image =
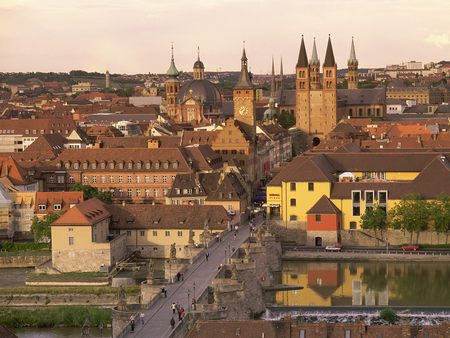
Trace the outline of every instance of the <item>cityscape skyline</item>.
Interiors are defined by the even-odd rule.
[[[243,39],[245,40],[250,70],[258,75],[270,73],[272,55],[278,65],[282,56],[285,74],[292,74],[297,59],[301,36],[304,35],[309,58],[315,36],[319,58],[323,62],[328,34],[331,34],[338,68],[346,68],[352,36],[355,37],[356,54],[361,68],[373,68],[414,60],[425,62],[445,60],[450,54],[450,32],[444,16],[450,8],[449,2],[438,0],[431,7],[428,2],[399,0],[392,4],[385,0],[376,2],[349,0],[337,2],[330,0],[313,1],[305,0],[299,2],[287,1],[280,5],[270,1],[202,0],[191,2],[175,0],[161,2],[136,0],[125,3],[118,1],[67,1],[63,3],[53,0],[47,0],[37,3],[30,0],[5,0],[0,5],[0,19],[7,28],[0,32],[0,45],[8,48],[0,48],[0,72],[50,71],[65,72],[75,69],[104,72],[107,68],[112,73],[164,73],[169,66],[171,49],[170,44],[174,43],[175,62],[179,70],[190,71],[197,56],[197,46],[200,46],[200,56],[205,65],[206,71],[238,71]],[[433,16],[432,26],[422,19],[423,24],[411,25],[412,21]],[[230,14],[231,21],[220,20],[220,15]]]

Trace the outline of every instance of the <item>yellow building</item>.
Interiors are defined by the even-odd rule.
[[[139,251],[142,256],[151,257],[169,258],[171,249],[174,243],[177,250],[177,258],[191,258],[198,251],[197,247],[203,247],[218,234],[226,230],[229,225],[227,212],[222,205],[156,205],[158,206],[133,204],[124,206],[112,205],[106,206],[112,215],[111,228],[115,234],[126,235],[126,243],[128,251]]]
[[[407,194],[418,193],[425,199],[430,200],[435,199],[440,193],[450,193],[450,167],[448,159],[449,154],[423,153],[360,153],[336,153],[300,156],[296,158],[279,173],[267,186],[268,215],[273,219],[278,218],[285,222],[286,226],[295,229],[307,229],[308,244],[320,246],[332,244],[339,240],[339,230],[360,230],[361,217],[367,209],[377,205],[388,211]]]
[[[77,271],[81,272],[96,271],[107,271],[118,261],[125,257],[126,251],[126,235],[111,236],[109,226],[111,219],[111,214],[106,208],[104,203],[97,199],[90,199],[75,206],[70,209],[57,220],[51,224],[52,256],[52,261],[53,267],[62,272],[70,272]]]

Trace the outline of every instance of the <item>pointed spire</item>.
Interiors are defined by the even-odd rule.
[[[241,59],[241,71],[239,79],[237,84],[236,84],[234,88],[238,89],[253,88],[247,66],[247,59],[245,49],[245,41],[243,41],[243,51]]]
[[[331,40],[330,34],[329,37],[327,47],[324,64],[322,65],[325,67],[335,67],[336,65]]]
[[[310,63],[312,65],[319,65],[320,63],[317,53],[316,44],[315,38],[314,37],[313,48]]]
[[[349,65],[357,65],[358,63],[358,61],[356,57],[355,49],[354,44],[354,39],[352,35],[352,39],[350,55],[348,62]]]
[[[198,51],[198,61],[200,61],[200,51],[199,46],[197,47]]]
[[[283,77],[283,61],[281,56],[280,67],[280,75],[282,79]]]
[[[298,60],[297,65],[297,67],[308,67],[308,61],[304,41],[303,34],[302,36],[301,43]]]
[[[274,59],[272,55],[272,74],[270,92],[270,97],[272,98],[276,97],[276,81],[275,76],[274,63]]]
[[[171,63],[169,69],[168,69],[166,74],[169,76],[173,77],[177,77],[179,74],[179,73],[175,65],[174,60],[173,46],[173,42],[172,41],[171,48]]]

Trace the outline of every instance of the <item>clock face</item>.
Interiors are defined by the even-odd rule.
[[[248,108],[245,106],[241,106],[239,109],[239,113],[243,116],[245,116],[248,112]]]

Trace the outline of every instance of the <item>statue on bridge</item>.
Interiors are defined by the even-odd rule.
[[[170,252],[170,258],[171,260],[175,260],[176,258],[176,245],[174,242],[172,245],[171,243]]]
[[[118,310],[122,311],[126,311],[127,309],[126,294],[125,290],[122,285],[121,285],[118,290]]]

